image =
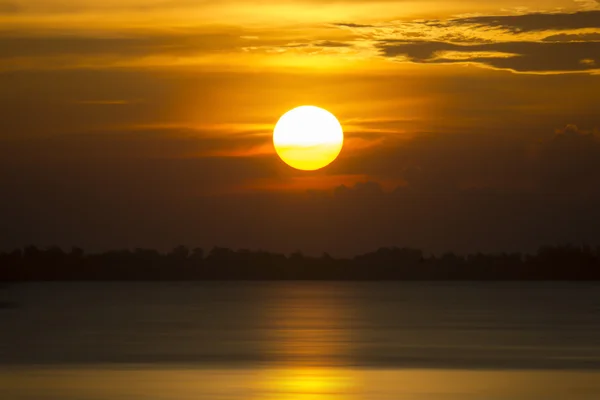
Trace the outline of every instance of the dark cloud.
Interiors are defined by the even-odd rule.
[[[282,48],[304,48],[309,46],[309,44],[307,43],[289,43],[277,47]],[[270,48],[272,46],[266,46]]]
[[[416,38],[425,37],[426,35],[425,33],[421,32],[404,32],[401,34],[405,37]]]
[[[590,41],[600,41],[600,33],[589,33],[571,34],[564,33],[558,34],[548,36],[543,39],[543,41],[548,42],[567,42]]]
[[[516,15],[479,16],[445,20],[437,19],[404,21],[371,25],[349,24],[336,24],[335,26],[358,30],[356,32],[379,40],[379,47],[385,56],[394,57],[402,55],[408,57],[411,61],[421,63],[447,63],[468,62],[521,72],[544,72],[583,71],[596,69],[598,64],[596,58],[600,51],[598,45],[600,38],[597,32],[580,33],[576,32],[553,33],[540,41],[523,38],[522,33],[600,28],[600,10],[569,13],[535,13]],[[498,35],[490,36],[490,32],[501,30]],[[442,52],[455,52],[445,56]]]
[[[565,128],[558,129],[556,135],[546,134],[542,140],[525,139],[505,134],[421,134],[408,141],[388,141],[378,148],[340,160],[331,167],[337,173],[362,173],[385,181],[394,180],[404,182],[405,189],[420,193],[445,193],[468,189],[489,189],[496,192],[527,192],[542,195],[552,195],[558,193],[585,196],[592,194],[600,195],[600,139],[598,130],[583,130],[568,124]]]
[[[579,195],[591,192],[600,192],[600,176],[594,171],[600,171],[600,138],[596,132],[581,130],[575,125],[568,125],[564,128],[557,130],[557,134],[550,140],[543,143],[538,152],[539,183],[541,190],[546,192]]]
[[[326,41],[322,41],[314,42],[313,45],[319,47],[334,47],[332,48],[341,47],[350,47],[351,45],[352,44],[341,42],[324,40]]]
[[[341,23],[334,23],[333,25],[338,27],[355,28],[370,28],[375,27],[375,25],[363,24],[340,22]]]
[[[527,156],[528,143],[521,138],[509,137],[505,134],[483,134],[469,133],[445,134],[423,133],[409,140],[391,141],[384,142],[377,148],[341,160],[331,167],[338,173],[361,173],[386,181],[403,181],[410,189],[425,193],[437,193],[457,190],[461,188],[488,187],[513,189],[533,185],[531,161]]]
[[[461,33],[450,33],[439,37],[438,40],[443,42],[464,43],[472,43],[476,44],[487,43],[493,43],[494,41],[475,36],[469,36],[465,34]]]
[[[565,30],[589,28],[600,28],[600,11],[581,11],[574,13],[536,13],[517,15],[491,16],[482,16],[466,18],[461,18],[449,21],[451,25],[475,25],[479,27],[503,29],[512,32],[526,32],[550,30]]]
[[[425,42],[384,41],[379,46],[384,56],[389,57],[406,56],[411,62],[422,63],[446,63],[471,62],[483,64],[502,69],[507,69],[522,72],[584,71],[598,68],[592,63],[586,63],[581,61],[588,59],[594,60],[600,53],[600,42],[551,43],[529,42],[506,42],[471,45],[461,45],[444,42]],[[459,52],[464,57],[444,57],[443,52]],[[492,53],[491,55],[481,56],[482,51]],[[494,53],[502,53],[507,55],[498,54],[494,56]]]
[[[343,185],[336,187],[333,191],[333,196],[340,199],[353,198],[353,199],[367,197],[375,197],[382,196],[384,192],[380,184],[376,182],[368,181],[366,182],[357,182],[354,186],[350,187]]]
[[[284,52],[290,49],[293,50],[297,50],[308,53],[316,53],[322,51],[332,51],[336,49],[348,48],[354,46],[350,43],[330,40],[318,40],[310,41],[296,41],[289,43],[281,44],[277,44],[273,42],[269,43],[270,42],[257,43],[253,46],[245,48],[248,51],[259,51],[261,50],[269,52]]]

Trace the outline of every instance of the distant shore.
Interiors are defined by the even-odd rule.
[[[422,250],[406,248],[387,247],[351,258],[334,258],[325,253],[320,257],[310,257],[298,252],[287,255],[262,251],[238,250],[216,247],[206,253],[200,248],[189,249],[181,245],[167,253],[146,249],[118,250],[95,254],[86,254],[79,247],[66,252],[57,247],[42,249],[32,246],[6,253],[0,253],[0,281],[7,282],[41,281],[145,281],[260,280],[326,280],[359,281],[388,280],[473,280],[484,281],[507,280],[574,280],[579,281],[600,280],[600,247],[563,245],[541,247],[536,254],[507,253],[458,255],[450,252],[439,256],[425,256]]]

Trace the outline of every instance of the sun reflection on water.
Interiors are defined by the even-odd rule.
[[[320,290],[320,296],[316,295],[314,286],[295,285],[290,287],[282,287],[286,292],[281,301],[268,307],[265,313],[269,326],[273,327],[269,332],[269,347],[265,350],[278,368],[265,368],[260,375],[256,390],[260,395],[260,400],[332,400],[352,398],[357,391],[356,375],[347,364],[351,354],[352,332],[351,325],[353,316],[348,314],[348,308],[342,306],[343,299],[333,288],[330,296],[324,299]]]
[[[355,392],[355,382],[350,371],[341,370],[326,368],[300,368],[293,369],[265,370],[263,379],[259,381],[257,390],[260,394],[260,400],[269,400],[273,399],[286,400],[329,400],[348,399]]]

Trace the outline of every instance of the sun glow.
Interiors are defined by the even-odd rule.
[[[333,114],[321,108],[313,106],[300,106],[289,111],[281,117],[274,128],[273,141],[276,152],[283,161],[294,168],[302,170],[314,170],[322,168],[334,161],[341,151],[343,144],[343,131],[341,125]]]

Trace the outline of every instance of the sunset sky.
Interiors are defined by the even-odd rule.
[[[419,247],[427,251],[531,251],[541,244],[572,243],[600,244],[600,2],[595,0],[408,0],[392,1],[342,0],[0,0],[0,250],[29,245],[83,246],[86,250],[150,246],[164,250],[179,244],[209,248],[213,246],[350,255],[388,245]],[[304,104],[321,106],[337,116],[345,131],[344,147],[338,159],[320,171],[296,171],[279,160],[272,145],[273,126],[284,112]]]

